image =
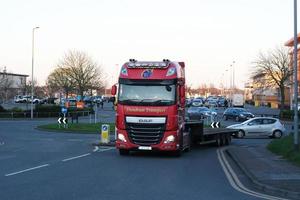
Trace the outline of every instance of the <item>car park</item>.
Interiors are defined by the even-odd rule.
[[[206,107],[190,107],[187,112],[188,118],[192,120],[199,120],[205,118],[213,117],[214,119],[217,115],[217,112]]]
[[[286,135],[286,130],[284,126],[280,121],[279,119],[268,117],[257,117],[250,119],[240,124],[237,124],[226,127],[232,129],[237,129],[238,131],[234,136],[238,138],[242,138],[246,136],[268,136],[274,138],[281,138],[285,133]]]
[[[202,106],[203,104],[203,103],[202,99],[196,99],[198,98],[194,99],[193,98],[193,102],[192,100],[191,106]]]
[[[255,117],[252,113],[243,108],[229,108],[225,110],[223,114],[223,118],[224,120],[233,119],[236,121],[244,121],[251,118]]]

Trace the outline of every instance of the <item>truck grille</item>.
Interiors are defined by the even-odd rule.
[[[126,123],[126,127],[128,135],[132,143],[140,145],[144,145],[147,146],[151,145],[158,144],[161,142],[164,132],[165,128],[165,124],[144,124],[130,123]]]

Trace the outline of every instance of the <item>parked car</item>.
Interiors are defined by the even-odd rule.
[[[199,120],[204,118],[211,117],[215,118],[217,116],[217,112],[214,111],[206,107],[190,107],[187,112],[187,114],[189,118],[189,119],[194,120]]]
[[[104,102],[104,99],[100,96],[95,96],[93,99],[94,104],[95,103],[99,103]]]
[[[18,95],[14,97],[14,102],[17,103],[24,103],[28,100],[27,99],[20,95]]]
[[[282,135],[286,134],[286,130],[284,126],[279,120],[279,119],[267,117],[256,117],[251,119],[250,119],[240,124],[237,124],[226,127],[228,128],[235,129],[239,130],[234,136],[238,138],[242,138],[245,136],[268,136],[274,138],[280,138],[283,136]]]
[[[203,103],[202,99],[193,99],[192,104],[191,102],[191,106],[202,106],[203,104]]]
[[[218,105],[217,100],[213,99],[209,99],[211,100],[207,100],[205,104],[205,106],[210,107],[217,107]]]
[[[229,108],[224,111],[223,116],[224,120],[233,119],[235,119],[237,121],[244,121],[251,118],[252,118],[256,117],[251,113],[245,109],[243,108]]]

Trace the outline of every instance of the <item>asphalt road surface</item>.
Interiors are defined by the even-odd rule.
[[[33,129],[36,125],[49,122],[45,121],[0,121],[0,200],[26,199],[30,200],[39,199],[117,199],[131,200],[136,199],[142,200],[165,199],[183,199],[188,200],[203,199],[207,200],[212,199],[258,199],[256,197],[237,191],[229,182],[219,161],[216,147],[210,146],[201,146],[178,158],[166,154],[154,153],[135,153],[129,156],[121,157],[114,148],[105,148],[95,149],[91,144],[98,139],[99,135],[90,135],[63,133],[43,132]],[[232,145],[239,145],[246,142],[265,142],[269,140],[257,140],[234,140]]]

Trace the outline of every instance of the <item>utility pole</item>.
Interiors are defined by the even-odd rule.
[[[298,76],[297,63],[297,54],[298,50],[297,48],[298,44],[297,29],[297,0],[294,0],[294,53],[293,57],[294,63],[293,61],[294,75],[294,149],[295,151],[299,151],[299,147],[298,128],[298,79],[297,74]]]
[[[33,103],[34,87],[34,34],[35,30],[39,28],[40,27],[34,27],[32,30],[32,69],[31,80],[32,78],[31,82],[32,80],[31,85],[31,119],[33,119]]]

